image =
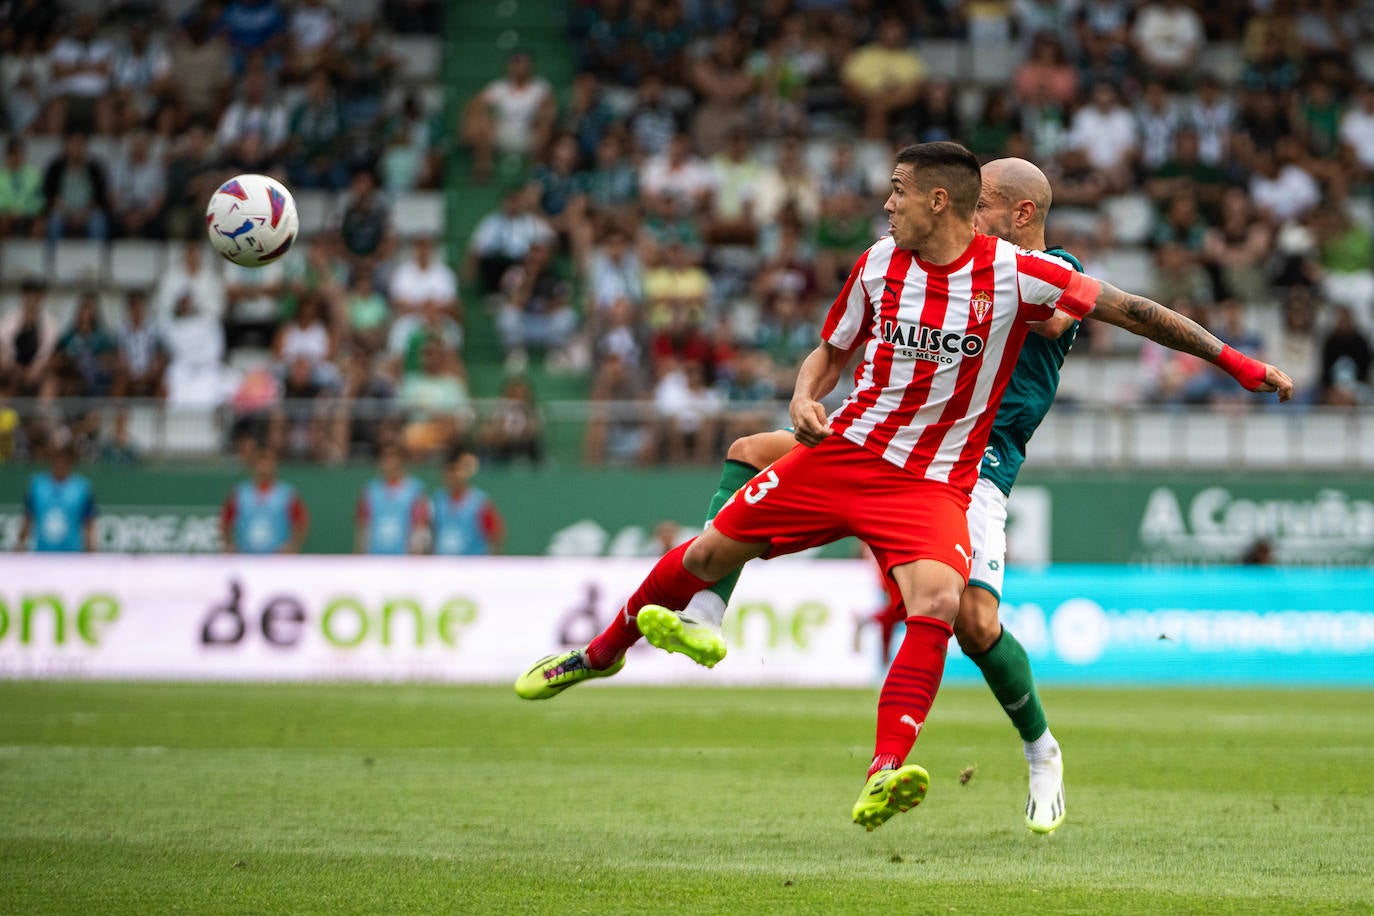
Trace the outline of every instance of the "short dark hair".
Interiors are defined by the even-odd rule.
[[[897,152],[896,164],[911,164],[921,188],[943,187],[948,194],[952,206],[958,214],[973,216],[981,190],[981,171],[978,159],[970,150],[958,143],[946,141],[913,144]]]

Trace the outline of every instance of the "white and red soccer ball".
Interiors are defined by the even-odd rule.
[[[258,267],[280,259],[290,248],[298,233],[299,220],[294,199],[284,185],[269,177],[257,174],[243,174],[224,182],[212,195],[206,211],[207,233],[214,248],[227,259],[242,266]]]

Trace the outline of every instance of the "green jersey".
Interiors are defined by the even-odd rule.
[[[1025,459],[1026,445],[1052,405],[1059,383],[1062,364],[1076,337],[1080,322],[1076,322],[1058,338],[1051,340],[1032,333],[1026,339],[996,415],[979,475],[989,480],[1008,496]],[[1073,255],[1061,248],[1050,248],[1045,253],[1067,261],[1078,273],[1083,271],[1082,265]]]

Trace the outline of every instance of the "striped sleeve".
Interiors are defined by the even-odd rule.
[[[1071,269],[1060,259],[1037,252],[1018,250],[1016,254],[1020,300],[1025,304],[1051,306],[1081,320],[1093,310],[1100,291],[1100,283],[1094,279]]]
[[[830,308],[823,326],[821,336],[824,341],[842,350],[852,350],[862,342],[864,333],[871,327],[869,302],[866,289],[860,279],[867,261],[869,252],[865,251],[851,271],[843,287]]]

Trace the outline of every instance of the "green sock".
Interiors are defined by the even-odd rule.
[[[1028,657],[1023,647],[1010,632],[1003,628],[1001,635],[988,652],[970,658],[980,669],[987,683],[1025,742],[1031,742],[1042,736],[1048,728],[1046,716],[1037,691]]]
[[[728,459],[723,464],[717,490],[708,506],[707,521],[713,519],[722,507],[738,489],[746,484],[760,470],[744,462]],[[735,571],[711,586],[709,590],[717,594],[727,606],[738,581],[741,572]]]

